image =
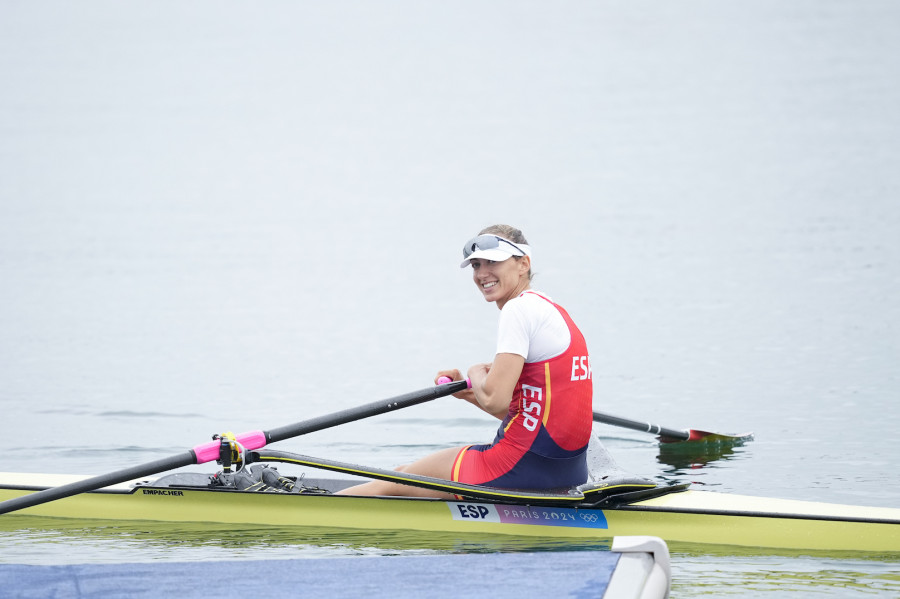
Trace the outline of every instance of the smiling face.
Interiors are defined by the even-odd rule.
[[[499,309],[502,309],[506,302],[519,295],[529,287],[529,278],[530,260],[528,256],[512,258],[498,262],[480,259],[471,259],[471,265],[473,269],[473,280],[487,302],[496,302]]]

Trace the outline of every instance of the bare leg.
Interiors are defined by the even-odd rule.
[[[375,480],[339,491],[338,494],[375,496],[390,496],[433,497],[451,499],[455,497],[451,494],[434,490],[411,486],[385,481]],[[455,458],[462,447],[443,449],[424,457],[411,464],[396,468],[397,471],[404,472],[448,480],[452,480],[452,469]]]

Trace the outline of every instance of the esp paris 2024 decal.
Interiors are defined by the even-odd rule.
[[[516,524],[522,524],[607,529],[607,522],[601,510],[581,510],[570,508],[540,507],[474,503],[447,503],[454,520],[474,522],[486,522]]]

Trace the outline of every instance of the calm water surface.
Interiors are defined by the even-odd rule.
[[[679,461],[640,434],[598,425],[597,432],[622,466],[646,477],[720,491],[880,506],[900,506],[900,485],[894,471],[900,385],[900,142],[900,6],[892,2],[807,1],[791,2],[590,3],[464,2],[451,5],[281,2],[251,8],[238,3],[3,3],[0,7],[0,396],[4,471],[102,473],[180,452],[217,432],[270,428],[428,386],[435,371],[491,359],[497,310],[482,301],[458,263],[460,243],[487,223],[510,222],[523,228],[535,249],[536,286],[568,308],[590,342],[597,408],[670,426],[755,433],[755,441],[715,461]],[[292,532],[32,524],[0,528],[0,561],[50,563],[220,559],[223,547],[242,559],[570,549],[508,540],[373,538],[323,531],[298,541]],[[814,556],[708,550],[672,545],[676,596],[897,596],[900,588],[896,556]],[[284,442],[279,448],[388,468],[439,448],[492,438],[494,422],[449,399]]]

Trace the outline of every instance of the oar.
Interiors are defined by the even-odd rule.
[[[466,389],[466,381],[458,381],[428,388],[293,424],[265,431],[253,431],[236,435],[236,441],[248,451],[261,448],[268,444],[426,402]],[[221,441],[212,441],[195,447],[179,454],[144,464],[64,485],[35,492],[28,495],[0,502],[0,514],[30,507],[131,480],[190,465],[206,463],[219,458]]]
[[[753,438],[752,433],[737,435],[723,434],[691,429],[683,430],[668,428],[645,422],[636,421],[597,411],[593,411],[593,421],[658,435],[658,440],[665,444],[683,442],[702,442],[706,443],[738,445]],[[448,377],[442,377],[438,379],[438,384],[447,384],[452,380]],[[466,378],[467,388],[471,388],[471,382]]]
[[[715,433],[700,430],[688,429],[683,430],[668,428],[650,423],[632,420],[602,412],[593,411],[593,421],[658,435],[658,440],[662,443],[692,442],[715,443],[736,445],[753,439],[752,433],[746,433],[738,435]]]

